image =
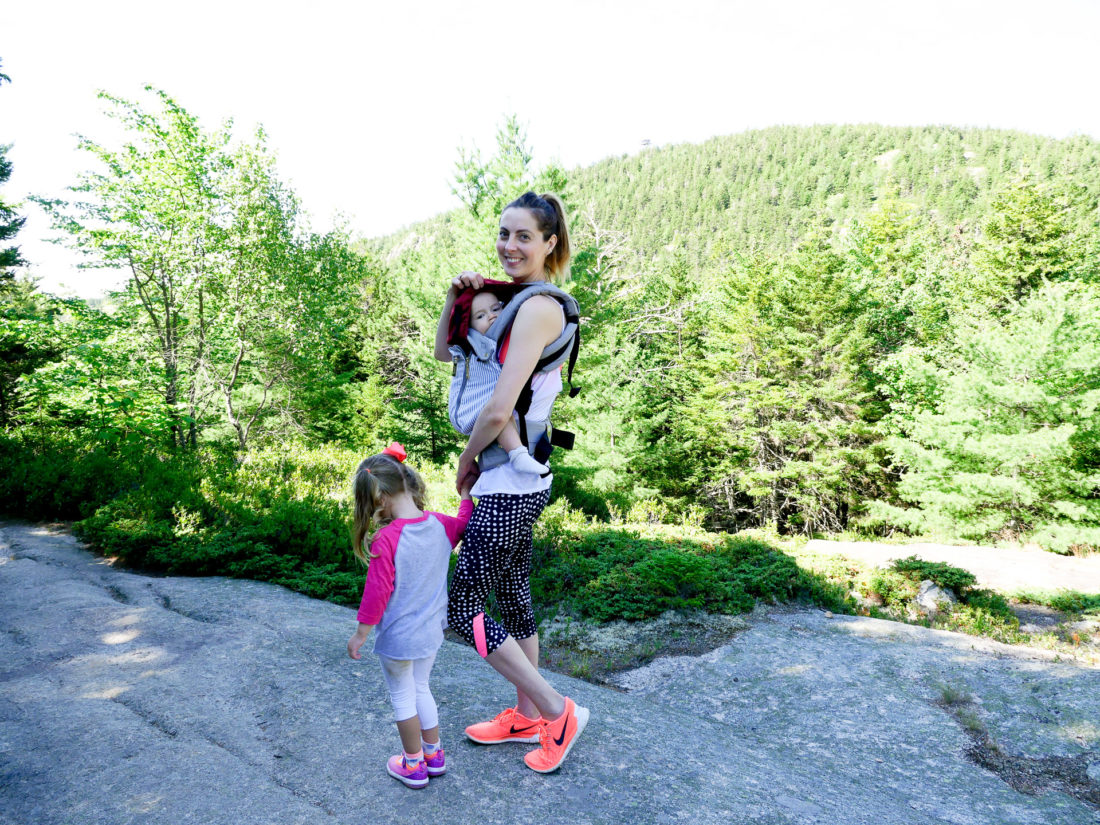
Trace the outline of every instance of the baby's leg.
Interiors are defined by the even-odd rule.
[[[514,419],[510,418],[504,428],[500,433],[497,439],[498,444],[506,451],[510,453],[517,448],[523,448],[522,442],[516,425]]]
[[[499,435],[497,441],[500,446],[507,452],[512,465],[517,471],[542,475],[549,472],[549,467],[535,460],[523,445],[516,426],[513,420],[509,420]]]

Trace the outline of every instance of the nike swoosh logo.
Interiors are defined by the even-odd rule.
[[[537,727],[537,725],[530,725],[518,728],[513,724],[510,729],[510,733],[513,734],[525,732]]]
[[[560,737],[555,737],[554,741],[557,746],[561,746],[563,744],[568,726],[568,721],[567,719],[564,725]]]

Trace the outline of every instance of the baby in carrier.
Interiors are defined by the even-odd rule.
[[[451,354],[456,358],[456,371],[451,384],[449,404],[450,421],[458,432],[469,436],[481,411],[491,396],[502,367],[496,356],[497,343],[486,336],[503,307],[500,297],[490,289],[483,289],[474,296],[470,308],[467,342],[469,351],[458,345],[450,347]],[[516,471],[545,475],[550,468],[534,459],[523,444],[514,420],[509,420],[496,441],[508,454],[508,460]]]

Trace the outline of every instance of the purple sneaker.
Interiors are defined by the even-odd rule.
[[[428,776],[433,777],[443,775],[446,771],[446,766],[444,752],[443,748],[439,748],[430,756],[426,756],[424,760],[427,770]]]
[[[392,757],[388,760],[387,769],[389,775],[397,779],[410,788],[418,789],[427,786],[429,780],[426,760],[420,759],[415,768],[410,769],[407,765],[404,755],[400,754]]]

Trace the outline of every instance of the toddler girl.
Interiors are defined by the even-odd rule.
[[[352,659],[360,659],[360,650],[373,627],[377,627],[373,650],[379,656],[404,751],[388,759],[387,772],[410,788],[426,787],[430,776],[442,775],[446,769],[440,741],[437,708],[427,682],[446,626],[448,564],[452,551],[462,535],[473,508],[468,486],[462,490],[462,500],[457,517],[424,511],[424,483],[416,472],[404,465],[405,450],[394,441],[384,452],[367,458],[358,466],[354,479],[354,552],[368,567],[356,632],[346,645]],[[369,553],[364,552],[364,543],[371,531]]]

